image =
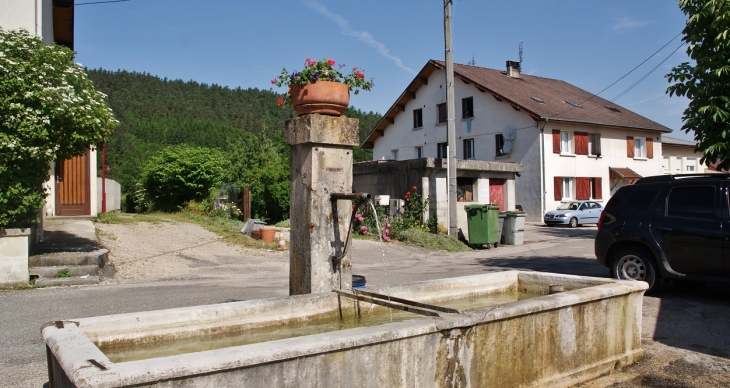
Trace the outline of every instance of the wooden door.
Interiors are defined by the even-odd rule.
[[[55,176],[56,180],[56,216],[64,216],[91,215],[90,190],[89,174],[90,172],[90,152],[88,151],[83,155],[74,157],[70,159],[56,162]]]
[[[505,211],[504,196],[504,189],[505,179],[500,179],[490,178],[489,183],[490,203],[495,204],[499,206],[499,211]]]

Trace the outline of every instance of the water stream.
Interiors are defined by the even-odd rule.
[[[386,284],[386,294],[388,297],[388,301],[390,301],[390,290],[389,283],[387,275],[387,264],[385,254],[385,248],[382,237],[382,231],[379,225],[379,216],[373,201],[369,200],[368,202],[373,211],[374,216],[376,223],[376,229],[377,229],[380,242],[380,248],[382,256],[384,277]],[[389,309],[391,318],[391,322],[393,320],[392,311],[391,307]]]

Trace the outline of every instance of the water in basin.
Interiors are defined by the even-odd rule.
[[[363,309],[360,316],[352,316],[340,318],[316,318],[285,324],[273,323],[264,327],[242,330],[235,327],[224,328],[213,333],[204,333],[195,336],[170,340],[141,343],[125,343],[99,346],[99,348],[112,362],[117,363],[176,355],[290,338],[361,327],[374,326],[388,323],[420,318],[425,316],[393,309],[379,308],[371,310]],[[461,310],[465,310],[512,302],[542,295],[514,291],[502,293],[482,295],[472,295],[467,297],[442,301],[436,304],[440,306]]]

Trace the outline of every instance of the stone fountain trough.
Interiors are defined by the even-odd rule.
[[[640,337],[644,283],[523,271],[506,271],[472,276],[422,282],[369,291],[412,300],[425,305],[450,306],[454,300],[487,295],[530,294],[530,298],[494,305],[483,303],[432,316],[413,314],[409,319],[347,329],[239,345],[236,339],[262,328],[298,327],[324,319],[336,321],[358,315],[389,313],[389,308],[330,292],[325,292],[277,298],[50,322],[41,331],[47,347],[50,387],[130,387],[134,386],[177,387],[183,386],[198,387],[245,386],[250,387],[455,387],[568,387],[609,372],[616,367],[631,364],[641,356]],[[132,358],[113,361],[101,349],[111,353],[118,348],[126,349]],[[184,343],[179,354],[154,354],[174,342]],[[563,292],[548,295],[549,286],[562,286]],[[216,342],[215,336],[224,339],[205,351],[205,342]],[[196,337],[200,338],[202,349],[188,343]],[[137,346],[146,350],[135,353]]]

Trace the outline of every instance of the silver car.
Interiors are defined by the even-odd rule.
[[[568,225],[573,228],[583,224],[598,223],[603,207],[599,203],[592,201],[573,201],[563,203],[555,210],[548,211],[544,217],[544,221],[547,226],[560,225]]]

